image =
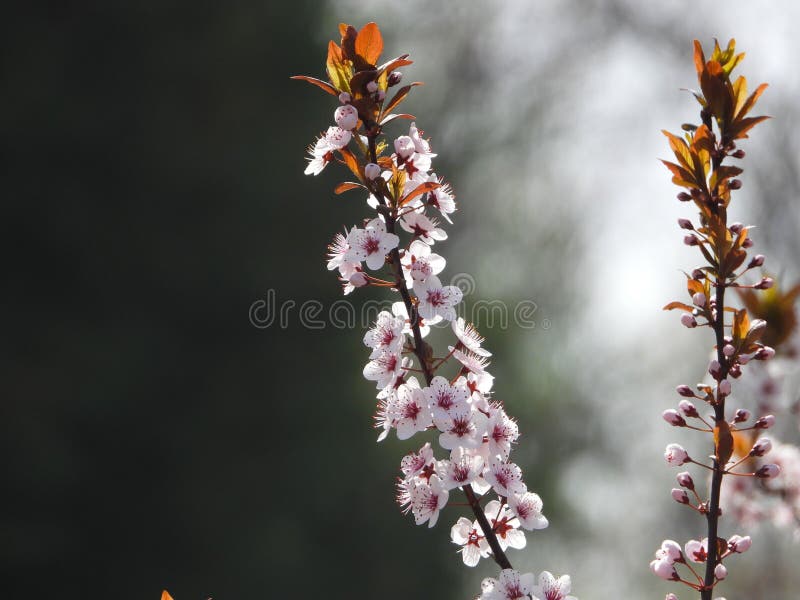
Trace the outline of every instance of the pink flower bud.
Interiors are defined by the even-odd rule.
[[[679,408],[683,414],[687,417],[692,418],[696,418],[700,416],[694,404],[687,400],[681,400],[679,403]]]
[[[767,346],[763,346],[762,348],[757,351],[755,358],[761,360],[768,360],[774,357],[776,351],[771,347]]]
[[[349,93],[345,92],[341,92],[338,97],[339,101],[343,104],[347,104],[351,101],[351,97]]]
[[[352,130],[357,126],[358,120],[358,111],[353,105],[345,104],[337,108],[334,115],[334,118],[338,126],[345,130]]]
[[[688,193],[684,192],[680,192],[677,196],[678,200],[684,202],[691,200],[691,197]]]
[[[770,414],[770,415],[763,416],[758,419],[754,425],[755,428],[760,429],[769,429],[774,425],[775,421],[775,416]]]
[[[678,597],[673,593],[668,593],[665,598],[665,600],[678,600]]]
[[[368,280],[365,273],[359,271],[355,273],[349,277],[349,283],[353,285],[353,286],[357,288],[362,287],[368,285]]]
[[[699,244],[699,240],[698,239],[695,235],[691,234],[690,235],[686,235],[683,240],[685,245],[690,246],[695,246]]]
[[[704,280],[706,278],[705,273],[702,269],[698,268],[693,270],[691,275],[692,279],[700,281]]]
[[[672,540],[664,540],[662,543],[661,548],[664,558],[671,562],[679,562],[683,560],[683,555],[682,550],[679,544]]]
[[[678,221],[679,226],[681,229],[690,230],[694,230],[694,228],[692,223],[689,219],[683,218],[679,218]]]
[[[751,415],[750,410],[739,408],[736,412],[734,418],[734,423],[741,423],[746,421],[750,419]]]
[[[767,277],[763,277],[759,283],[754,286],[755,289],[764,290],[771,288],[774,284],[774,279]]]
[[[755,472],[755,477],[767,479],[776,477],[781,473],[781,469],[778,465],[774,464],[768,464],[764,465]]]
[[[653,573],[664,580],[678,580],[679,577],[675,568],[674,565],[666,560],[660,559],[662,560],[657,559],[650,563],[650,567]]]
[[[676,390],[678,394],[684,397],[694,397],[695,395],[691,388],[687,385],[683,384],[676,387]]]
[[[765,259],[765,255],[757,255],[753,257],[748,265],[748,268],[753,268],[763,266]]]
[[[736,350],[735,351],[735,347],[729,344],[726,344],[723,348],[723,353],[726,357],[730,357],[734,355]]]
[[[685,471],[678,474],[676,478],[679,485],[690,490],[694,490],[694,483],[692,478],[688,471]]]
[[[742,372],[740,366],[737,364],[735,364],[731,366],[729,370],[729,374],[733,379],[737,379],[741,376]]]
[[[740,222],[735,222],[729,226],[729,230],[734,234],[738,234],[744,229],[744,225]]]
[[[682,427],[686,425],[686,422],[682,416],[674,409],[669,409],[662,412],[662,417],[665,421],[671,425],[678,427]]]
[[[687,313],[683,313],[681,317],[681,322],[685,327],[690,328],[694,328],[697,326],[697,322],[695,318],[691,314]]]
[[[733,552],[738,553],[742,553],[746,551],[751,547],[752,543],[750,536],[745,536],[733,535],[728,539],[728,543],[729,549]]]
[[[371,81],[366,84],[366,88],[369,93],[373,93],[377,91],[378,90],[378,86],[377,82],[373,81]]]
[[[752,239],[748,237],[742,243],[742,248],[746,248],[744,249],[751,248],[754,244],[754,243]]]
[[[731,383],[726,379],[724,379],[719,382],[718,389],[720,393],[725,396],[730,395],[731,391]]]
[[[728,574],[727,568],[721,563],[720,563],[715,567],[714,572],[715,576],[718,580],[722,580],[726,578]]]
[[[378,178],[381,174],[381,170],[380,166],[374,163],[368,163],[364,169],[364,174],[368,180],[374,180]]]
[[[752,448],[749,454],[752,457],[756,456],[760,457],[765,455],[770,452],[772,448],[772,444],[769,438],[759,438]]]
[[[415,151],[415,146],[412,138],[408,136],[399,136],[394,142],[396,154],[404,160],[410,158]]]
[[[402,76],[402,72],[396,71],[392,71],[389,75],[387,82],[388,86],[391,87],[396,85],[401,82]]]
[[[687,493],[683,490],[679,488],[673,488],[671,491],[671,495],[674,500],[679,503],[684,504],[689,504],[689,498]]]
[[[683,447],[677,444],[672,443],[667,446],[664,455],[666,462],[671,466],[680,466],[690,461],[689,455]]]
[[[707,300],[706,295],[702,292],[696,292],[692,297],[693,302],[696,306],[701,307],[705,306]]]
[[[379,102],[383,102],[385,98],[386,94],[384,90],[379,90],[376,95],[377,101]]]
[[[718,379],[721,374],[721,367],[719,362],[715,359],[709,362],[708,372],[714,379]]]

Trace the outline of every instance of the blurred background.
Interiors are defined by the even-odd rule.
[[[373,385],[361,379],[363,327],[304,328],[296,311],[305,300],[318,300],[327,311],[341,295],[322,258],[333,233],[369,214],[360,194],[332,195],[344,172],[329,168],[317,178],[303,176],[305,146],[331,123],[335,100],[289,75],[323,75],[327,39],[337,39],[337,23],[378,21],[386,40],[385,57],[409,52],[417,63],[405,69],[405,81],[424,80],[404,106],[432,139],[437,171],[454,185],[460,209],[439,251],[449,259],[443,280],[465,273],[472,283],[465,301],[536,302],[535,328],[481,327],[494,356],[495,390],[524,433],[514,456],[541,497],[552,526],[528,536],[528,547],[510,558],[523,571],[570,573],[580,599],[661,597],[676,588],[652,577],[646,565],[663,538],[701,537],[703,524],[669,499],[675,473],[662,462],[663,445],[674,440],[705,454],[698,438],[666,427],[659,414],[676,403],[673,386],[701,379],[712,340],[704,331],[688,331],[660,307],[685,293],[683,271],[699,265],[697,253],[681,244],[678,216],[695,217],[656,158],[669,156],[661,130],[697,120],[697,104],[678,88],[696,86],[690,41],[735,38],[748,56],[741,68],[752,86],[771,83],[756,112],[776,117],[754,130],[731,217],[755,224],[756,251],[767,255],[767,269],[789,285],[800,279],[800,179],[798,172],[800,71],[794,62],[800,5],[794,2],[642,3],[626,0],[482,3],[294,0],[287,2],[18,3],[0,23],[4,90],[0,103],[4,259],[1,422],[4,459],[0,596],[154,599],[167,587],[177,600],[292,598],[470,598],[496,569],[489,561],[465,569],[448,534],[461,509],[449,508],[435,529],[418,528],[393,505],[394,480],[399,458],[422,442],[375,444]],[[732,598],[781,599],[798,597],[800,548],[787,527],[744,532],[728,521],[723,532],[755,533],[752,552],[730,564],[731,576],[719,593]],[[250,307],[272,295],[278,305],[296,302],[284,323],[253,327]],[[350,300],[386,299],[379,290],[364,290]],[[789,423],[783,439],[798,442],[797,427]]]

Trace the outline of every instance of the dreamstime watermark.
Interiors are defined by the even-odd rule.
[[[287,329],[296,323],[307,329],[317,330],[329,328],[341,329],[370,328],[381,311],[391,311],[392,301],[368,300],[357,305],[344,297],[327,305],[316,299],[308,299],[302,302],[292,299],[278,300],[276,290],[270,287],[264,297],[253,301],[249,308],[249,319],[251,324],[258,329],[278,328]],[[507,329],[511,326],[532,330],[537,328],[548,330],[553,326],[549,318],[538,319],[536,314],[539,307],[533,300],[527,299],[512,303],[499,300],[480,300],[470,303],[465,299],[474,293],[476,288],[475,278],[466,273],[458,273],[453,276],[449,284],[458,287],[463,293],[465,300],[455,307],[457,314],[480,329]],[[447,322],[438,326],[450,326]]]

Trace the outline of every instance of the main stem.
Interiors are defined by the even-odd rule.
[[[405,305],[414,341],[414,353],[423,372],[427,385],[430,386],[434,375],[427,350],[427,344],[423,341],[420,328],[420,320],[416,304],[413,302],[403,274],[399,251],[396,246],[389,254],[396,285]],[[512,565],[502,549],[498,539],[487,518],[478,498],[470,484],[466,484],[462,489],[490,548],[495,562],[503,569],[513,569]],[[395,233],[397,219],[390,206],[387,198],[381,195],[380,199],[385,207],[389,209],[385,214],[387,233]],[[378,133],[368,135],[370,158],[371,162],[377,163],[376,149],[376,138]]]

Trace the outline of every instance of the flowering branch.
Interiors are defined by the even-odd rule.
[[[448,238],[431,209],[449,224],[456,207],[451,187],[430,169],[435,154],[414,123],[390,145],[384,137],[384,126],[397,119],[415,120],[412,115],[391,113],[419,82],[397,88],[403,77],[399,69],[413,63],[406,54],[376,66],[384,45],[378,26],[370,22],[360,30],[340,24],[341,44],[330,41],[326,64],[329,81],[296,75],[339,99],[334,115],[337,125],[331,127],[309,148],[310,160],[305,172],[316,175],[335,159],[348,168],[357,181],[340,183],[334,190],[338,194],[358,188],[368,193],[368,204],[377,215],[335,237],[329,248],[328,270],[338,270],[346,295],[363,286],[390,287],[401,296],[390,311],[382,311],[363,341],[372,351],[363,375],[379,389],[376,420],[381,442],[393,429],[401,440],[429,431],[436,432],[439,446],[450,453],[447,458],[436,460],[431,442],[402,458],[397,499],[404,513],[412,512],[416,523],[434,526],[453,489],[461,489],[476,521],[461,517],[451,529],[451,540],[459,545],[463,562],[470,567],[490,556],[502,569],[499,577],[483,580],[482,600],[514,600],[531,597],[541,600],[570,600],[570,577],[541,572],[536,586],[533,575],[516,572],[505,553],[508,548],[522,548],[527,544],[524,531],[547,527],[539,496],[528,490],[519,467],[508,459],[519,434],[516,422],[508,416],[501,402],[492,399],[493,378],[487,371],[489,352],[482,347],[483,339],[472,325],[457,317],[455,309],[463,297],[458,287],[442,285],[438,277],[447,261],[431,250],[435,243]],[[433,349],[424,339],[432,325],[449,321],[456,339],[443,358],[435,359]],[[366,272],[388,267],[390,274],[380,278]],[[483,498],[491,492],[497,497],[482,506]],[[424,385],[419,383],[413,372],[422,373]],[[451,371],[448,377],[441,375],[445,367]]]
[[[698,591],[702,600],[711,600],[714,587],[728,575],[723,560],[732,554],[744,552],[750,545],[750,538],[735,535],[727,539],[719,538],[720,500],[724,476],[729,475],[763,478],[773,478],[781,471],[777,465],[769,464],[749,473],[733,472],[745,459],[731,463],[738,435],[746,429],[766,429],[774,423],[773,415],[762,416],[750,427],[736,427],[750,418],[750,412],[740,408],[730,420],[726,413],[726,400],[732,393],[731,381],[742,377],[742,367],[752,360],[766,360],[774,356],[774,350],[760,341],[766,326],[763,320],[750,320],[746,309],[736,309],[725,305],[726,288],[769,289],[774,282],[763,276],[756,284],[746,285],[739,281],[746,273],[763,265],[765,257],[756,254],[745,266],[747,251],[753,244],[748,228],[739,223],[728,224],[727,212],[732,192],[741,188],[741,167],[724,164],[727,158],[741,159],[746,154],[736,146],[736,141],[747,137],[750,129],[768,117],[747,117],[767,85],[763,83],[748,97],[745,77],[731,81],[731,73],[745,55],[735,53],[735,43],[732,39],[724,51],[716,43],[710,60],[706,60],[701,45],[695,40],[694,58],[701,90],[692,92],[701,106],[700,125],[685,124],[683,138],[665,131],[678,163],[663,161],[673,175],[673,183],[686,189],[677,196],[683,202],[693,201],[700,213],[700,225],[696,228],[689,219],[678,219],[679,227],[690,232],[683,242],[700,250],[707,264],[687,275],[687,288],[692,304],[672,302],[664,308],[684,310],[681,321],[686,327],[708,326],[714,331],[716,355],[707,368],[714,385],[698,384],[696,392],[686,385],[677,386],[678,394],[683,397],[678,410],[666,410],[662,416],[670,425],[689,428],[713,434],[713,452],[710,466],[694,460],[679,444],[669,444],[664,457],[671,466],[693,463],[712,470],[708,500],[702,501],[688,472],[678,474],[679,487],[672,490],[672,498],[706,516],[707,536],[702,540],[690,540],[685,546],[685,554],[676,542],[665,540],[650,567],[659,577],[680,582]],[[713,427],[703,418],[689,398],[701,400],[713,409]],[[764,456],[771,448],[771,442],[763,437],[752,446],[748,456]],[[675,567],[679,564],[687,565],[696,581],[681,578]],[[688,563],[686,559],[706,565],[701,578]],[[699,420],[710,429],[688,426],[686,418]],[[725,312],[733,313],[731,325],[725,324]],[[685,488],[693,493],[698,504],[692,504]]]

